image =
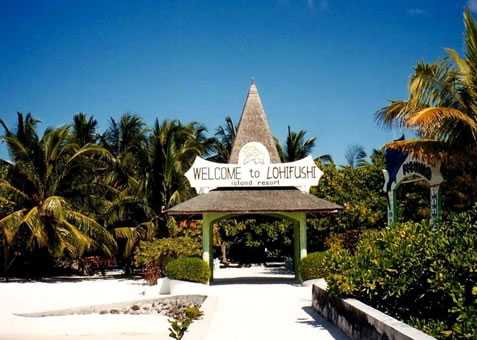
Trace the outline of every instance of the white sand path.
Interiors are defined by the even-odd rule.
[[[13,313],[28,313],[154,298],[158,297],[158,287],[145,285],[142,280],[137,281],[121,279],[98,279],[69,282],[20,282],[0,283],[0,340],[20,339],[29,340],[84,340],[169,339],[167,318],[159,315],[101,315],[97,314],[31,318],[17,316]],[[207,332],[201,339],[213,340],[258,339],[323,339],[348,339],[332,325],[318,316],[311,308],[311,288],[300,286],[294,283],[293,276],[278,269],[259,267],[247,268],[230,268],[217,271],[215,284],[209,287],[208,294],[215,296],[216,303]]]
[[[293,276],[277,268],[270,268],[257,266],[249,268],[230,268],[217,270],[215,274],[216,279],[215,284],[211,287],[210,294],[217,296],[217,304],[206,340],[271,339],[276,340],[283,339],[318,339],[322,340],[335,339],[343,340],[348,338],[341,333],[336,327],[320,317],[311,309],[311,288],[298,285],[294,283]]]

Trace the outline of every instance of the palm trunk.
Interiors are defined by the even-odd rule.
[[[4,273],[3,274],[6,281],[7,283],[8,281],[8,271],[9,267],[8,260],[8,248],[6,243],[4,239],[3,242],[3,255],[4,259],[3,270]]]
[[[227,247],[225,242],[222,242],[221,247],[222,258],[222,262],[227,265],[228,263],[226,250]]]

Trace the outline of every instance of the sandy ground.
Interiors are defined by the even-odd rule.
[[[335,339],[343,340],[348,338],[341,333],[336,327],[320,317],[311,309],[311,288],[302,286],[295,283],[292,275],[279,268],[270,268],[257,266],[249,268],[234,268],[220,269],[214,273],[216,279],[209,293],[218,297],[216,310],[213,316],[208,334],[207,340],[270,339],[298,339],[302,340],[311,339],[318,339],[322,340]]]
[[[15,316],[14,313],[27,313],[153,298],[158,297],[158,287],[145,285],[142,280],[136,281],[120,279],[69,280],[62,280],[43,282],[20,282],[0,283],[0,339],[50,340],[106,340],[110,339],[121,340],[132,339],[151,340],[169,339],[167,318],[159,315],[105,315],[93,314],[35,318]],[[282,269],[257,266],[249,268],[229,268],[216,271],[214,284],[208,288],[209,294],[217,298],[205,338],[209,340],[264,339],[321,339],[348,339],[332,325],[318,316],[311,308],[311,288],[296,284],[292,275]]]
[[[168,323],[166,317],[159,315],[101,315],[97,314],[30,318],[17,316],[13,313],[27,313],[118,302],[129,301],[158,297],[158,288],[145,285],[143,281],[137,281],[121,279],[96,279],[84,281],[75,281],[70,278],[68,282],[60,281],[38,282],[18,282],[0,283],[0,339],[88,339],[128,339],[133,337],[137,339],[168,339]]]

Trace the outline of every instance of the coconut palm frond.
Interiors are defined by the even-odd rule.
[[[442,126],[447,122],[451,122],[455,123],[459,122],[468,127],[475,138],[477,134],[477,122],[466,114],[457,109],[442,107],[430,107],[420,111],[411,117],[407,122],[409,127],[416,127],[420,130],[425,131],[427,135],[432,134],[432,131]]]
[[[58,220],[60,220],[64,219],[64,214],[65,210],[66,202],[64,198],[60,196],[51,196],[47,198],[46,198],[41,206],[42,212],[45,216],[52,217]]]
[[[466,60],[462,58],[456,50],[450,48],[446,48],[445,50],[450,58],[457,66],[460,74],[466,78],[466,77],[471,71],[469,65]]]
[[[118,227],[120,228],[115,228],[113,232],[115,237],[119,239],[125,240],[125,244],[123,250],[123,257],[127,257],[132,253],[140,238],[140,234],[137,228],[125,227]]]
[[[363,146],[359,145],[355,144],[357,145],[349,145],[345,153],[345,158],[347,162],[347,165],[351,167],[351,168],[360,167],[367,164],[366,157],[367,159],[367,154],[365,151]]]
[[[67,241],[73,247],[68,247],[69,252],[77,256],[81,255],[92,246],[93,240],[85,233],[81,231],[75,226],[66,220],[62,220],[61,223],[68,232]]]
[[[323,164],[331,164],[335,162],[330,154],[324,154],[315,158],[314,161],[318,161]]]
[[[112,235],[101,225],[94,219],[83,214],[79,212],[71,210],[65,210],[65,219],[69,222],[75,226],[83,233],[93,240],[94,242],[92,246],[96,249],[100,249],[108,255],[111,255],[117,247],[117,245]]]
[[[3,236],[7,244],[11,244],[12,240],[19,229],[23,221],[25,213],[27,213],[28,209],[20,209],[9,214],[4,217],[0,220],[0,232]]]
[[[83,146],[91,143],[95,143],[98,137],[96,130],[98,122],[93,116],[88,117],[86,114],[80,112],[74,115],[73,119],[72,130],[72,141],[80,146]]]
[[[288,127],[288,132],[286,141],[282,148],[281,147],[279,153],[283,159],[283,161],[290,162],[298,160],[310,155],[316,143],[316,137],[306,138],[306,130],[292,131],[289,125]]]
[[[97,155],[108,161],[114,161],[114,158],[112,154],[105,148],[99,145],[93,144],[87,144],[82,147],[68,160],[67,164],[69,164],[76,160],[78,158],[84,156],[88,156]]]
[[[16,162],[21,161],[30,161],[29,156],[30,158],[30,152],[27,146],[22,143],[21,142],[16,136],[11,135],[7,135],[2,138],[5,142],[7,146],[9,154],[12,160]]]
[[[22,221],[22,225],[27,226],[30,232],[31,238],[40,247],[44,247],[48,245],[50,239],[50,235],[46,232],[44,228],[45,226],[41,219],[38,207],[34,207],[26,213]]]
[[[13,196],[12,198],[16,200],[24,201],[25,202],[30,200],[30,198],[26,193],[12,185],[7,181],[2,179],[0,179],[0,192],[2,195],[9,196]]]
[[[375,115],[375,118],[378,123],[385,127],[391,128],[396,124],[399,126],[403,126],[405,121],[408,116],[410,111],[409,106],[407,101],[391,101],[389,105],[378,110]]]
[[[433,164],[437,161],[445,160],[448,156],[447,152],[449,148],[445,142],[429,139],[424,139],[415,139],[396,141],[385,145],[386,148],[402,150],[401,151],[411,154],[416,158],[424,160]]]
[[[465,40],[465,58],[467,62],[471,67],[473,73],[477,70],[477,29],[475,21],[469,8],[464,11],[464,18],[465,36],[464,34]]]
[[[140,224],[135,228],[137,228],[139,233],[140,233],[141,239],[146,240],[152,240],[156,231],[156,224],[152,221],[148,221]]]
[[[452,63],[447,60],[442,60],[432,64],[417,63],[409,84],[409,97],[407,101],[394,102],[389,106],[378,111],[376,115],[377,120],[390,127],[395,124],[414,129],[422,139],[422,144],[412,140],[407,144],[403,142],[395,144],[416,154],[423,158],[436,159],[443,159],[444,152],[449,155],[453,153],[462,155],[468,151],[477,148],[477,85],[477,25],[469,9],[464,11],[465,39],[465,53],[462,57],[458,52],[452,49],[446,49],[447,54]],[[434,155],[424,155],[425,151],[437,153]],[[446,145],[447,151],[443,150]]]

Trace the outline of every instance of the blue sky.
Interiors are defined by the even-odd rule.
[[[280,140],[285,137],[288,124],[294,129],[306,129],[309,135],[318,137],[315,155],[329,153],[340,163],[344,162],[345,149],[351,144],[361,144],[369,150],[379,147],[401,132],[380,129],[374,121],[374,112],[392,99],[405,98],[408,78],[417,60],[432,62],[444,55],[443,47],[451,47],[461,51],[463,43],[462,10],[468,4],[477,11],[477,2],[446,0],[359,1],[327,0],[292,0],[228,1],[184,0],[128,1],[0,0],[0,117],[10,124],[14,123],[16,111],[30,112],[42,121],[42,126],[59,126],[69,122],[75,112],[84,112],[94,115],[104,130],[111,116],[117,117],[124,112],[138,113],[150,124],[156,119],[175,118],[187,121],[202,121],[212,133],[228,114],[238,120],[250,79],[255,78],[274,133]],[[0,157],[8,157],[4,145],[0,145]]]

